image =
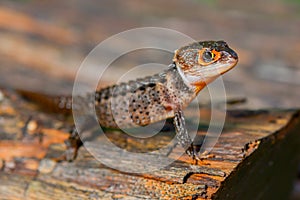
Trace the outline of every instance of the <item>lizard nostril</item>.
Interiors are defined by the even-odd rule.
[[[232,50],[230,50],[230,53],[233,58],[238,59],[238,56],[236,52]]]
[[[226,49],[226,50],[222,52],[221,56],[223,57],[221,58],[231,57],[235,59],[238,59],[238,56],[236,52],[231,49],[227,48],[229,49]]]

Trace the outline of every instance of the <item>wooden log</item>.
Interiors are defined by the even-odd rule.
[[[70,123],[59,116],[42,112],[33,104],[25,101],[13,91],[1,90],[3,95],[0,105],[0,195],[1,199],[138,199],[245,199],[264,199],[287,198],[291,189],[293,181],[296,176],[299,161],[300,141],[299,133],[300,123],[300,112],[296,110],[266,110],[250,111],[244,110],[228,111],[223,132],[218,141],[208,156],[201,162],[195,163],[188,155],[183,155],[177,160],[173,158],[172,153],[168,156],[160,156],[153,154],[153,160],[142,160],[141,164],[154,165],[158,162],[173,161],[170,165],[160,170],[138,173],[128,173],[109,168],[97,160],[84,148],[80,148],[77,159],[72,162],[57,162],[52,159],[64,152],[64,142],[68,135],[67,130]],[[118,131],[108,130],[106,135],[119,146],[128,150],[138,152],[146,148],[151,150],[166,144],[174,134],[172,128],[169,131],[149,139],[136,139]],[[201,113],[201,121],[197,137],[201,139],[204,135],[211,112],[206,108],[202,108]],[[102,146],[99,151],[103,153],[108,153],[107,159],[121,164],[123,160],[115,160],[116,153]],[[198,113],[193,112],[193,108],[186,109],[187,121],[193,121],[193,115],[197,117]],[[26,134],[23,127],[31,116],[30,124]],[[104,138],[103,134],[95,140],[100,141]],[[172,152],[179,151],[180,147],[176,147]],[[90,148],[98,149],[91,144]]]

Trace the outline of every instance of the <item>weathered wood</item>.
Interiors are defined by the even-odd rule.
[[[297,170],[297,164],[299,160],[300,142],[299,136],[300,120],[299,111],[288,110],[256,111],[249,111],[241,110],[228,112],[224,129],[222,134],[214,148],[203,162],[196,163],[185,154],[170,165],[160,170],[136,174],[125,173],[108,168],[95,159],[85,148],[80,148],[77,159],[73,162],[56,162],[51,159],[60,155],[64,150],[63,142],[68,136],[68,123],[63,118],[56,115],[40,112],[34,104],[25,101],[12,91],[1,90],[4,96],[0,103],[0,114],[1,118],[0,133],[0,197],[6,199],[108,199],[119,198],[134,199],[138,198],[161,199],[179,198],[190,199],[263,199],[275,197],[287,197]],[[173,134],[172,130],[148,140],[138,140],[116,131],[109,130],[109,137],[120,146],[130,150],[139,151],[146,147],[150,149],[167,143]],[[205,107],[201,112],[201,125],[198,132],[199,137],[203,136],[207,127],[207,121],[210,117],[210,112]],[[144,160],[150,165],[156,162],[162,162],[172,159],[172,152],[170,155],[156,160],[153,153],[153,160]],[[32,117],[26,135],[22,129],[31,115]],[[188,120],[192,120],[197,113],[187,110]],[[114,152],[109,152],[107,159],[114,159]],[[102,151],[106,152],[105,147],[101,147]],[[179,151],[177,147],[172,151]],[[123,162],[118,159],[114,162]],[[101,140],[102,135],[96,139]]]

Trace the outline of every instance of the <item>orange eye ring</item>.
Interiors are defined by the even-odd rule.
[[[221,57],[221,53],[215,50],[216,49],[211,50],[206,48],[199,50],[198,55],[198,63],[201,65],[205,66],[210,64],[220,59]]]
[[[214,59],[213,57],[214,61],[215,61],[220,59],[221,57],[221,53],[217,51],[214,49],[211,51],[214,55]]]

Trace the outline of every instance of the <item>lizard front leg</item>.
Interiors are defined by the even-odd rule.
[[[186,153],[194,159],[199,160],[200,160],[195,149],[194,148],[193,143],[190,137],[186,128],[185,121],[183,113],[181,109],[177,109],[176,111],[175,109],[175,115],[173,120],[176,132],[176,136],[178,140],[178,142],[185,150],[186,148]]]
[[[173,122],[175,127],[176,135],[178,142],[177,144],[179,144],[185,149],[187,154],[193,158],[199,160],[199,158],[195,149],[194,148],[193,143],[188,133],[188,131],[186,127],[185,121],[182,109],[182,104],[178,98],[173,98],[179,95],[173,92],[175,91],[173,91],[168,89],[165,85],[161,84],[157,84],[156,89],[158,91],[165,91],[163,96],[162,99],[162,104],[165,109],[165,110],[174,112]]]

